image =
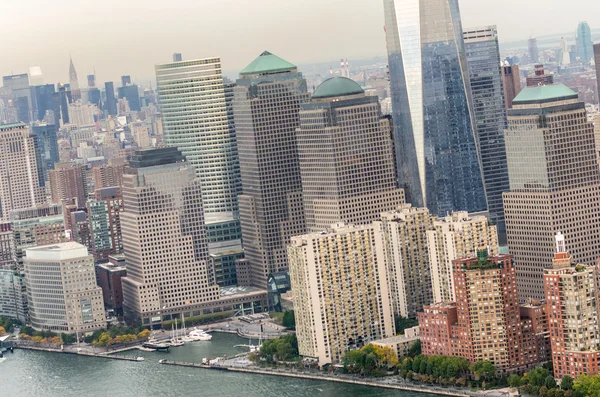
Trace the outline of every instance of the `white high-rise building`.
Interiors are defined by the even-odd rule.
[[[203,205],[207,220],[211,220],[213,214],[219,214],[237,219],[238,208],[237,197],[240,192],[239,166],[236,141],[233,123],[229,123],[229,118],[233,116],[228,114],[225,91],[220,59],[216,57],[155,65],[158,100],[162,116],[165,142],[169,146],[178,148],[194,168],[201,184]]]

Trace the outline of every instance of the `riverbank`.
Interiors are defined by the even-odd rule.
[[[458,397],[463,397],[468,396],[473,397],[490,396],[494,394],[494,391],[486,392],[473,392],[454,389],[446,389],[421,385],[406,384],[398,379],[384,378],[362,379],[352,379],[351,377],[342,375],[334,376],[284,369],[271,369],[251,367],[240,367],[220,365],[208,365],[197,363],[190,363],[165,360],[160,360],[161,364],[166,365],[234,372],[265,375],[333,382],[364,386],[407,391],[421,393]],[[505,395],[503,392],[498,395]],[[392,381],[397,379],[397,383]]]

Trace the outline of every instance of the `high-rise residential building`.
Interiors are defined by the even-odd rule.
[[[221,214],[231,219],[237,218],[238,209],[237,196],[240,192],[239,167],[235,135],[230,132],[224,85],[220,58],[209,58],[170,63],[156,66],[158,100],[162,116],[165,143],[169,146],[176,147],[183,153],[189,163],[194,167],[201,182],[204,209],[207,219],[211,213]]]
[[[385,263],[388,270],[388,280],[394,314],[398,316],[415,318],[418,311],[422,310],[424,306],[432,303],[431,277],[427,244],[427,230],[432,227],[433,218],[426,208],[412,208],[410,204],[398,207],[397,210],[381,214],[381,221],[373,222],[379,239],[383,242],[384,258],[377,258],[380,262]]]
[[[503,194],[509,247],[516,260],[520,299],[533,298],[540,301],[544,299],[543,275],[544,269],[549,267],[554,256],[554,235],[560,231],[565,237],[567,248],[576,263],[587,265],[595,264],[600,256],[600,171],[598,167],[593,123],[588,122],[584,103],[578,100],[578,94],[561,84],[525,87],[513,102],[513,108],[508,111],[508,128],[505,134],[510,184],[510,192]]]
[[[76,102],[81,99],[81,93],[77,73],[73,62],[72,57],[70,57],[69,72],[69,84],[73,102]]]
[[[505,108],[508,109],[512,108],[512,102],[516,96],[520,93],[521,89],[519,66],[515,64],[511,65],[506,65],[502,66],[503,78],[503,83],[505,104]]]
[[[544,65],[540,64],[536,64],[534,67],[534,74],[527,76],[526,81],[526,85],[529,87],[533,87],[543,85],[554,84],[554,76],[551,72],[550,74],[545,73]]]
[[[288,250],[292,291],[295,307],[304,308],[296,311],[296,332],[300,355],[317,359],[320,366],[331,363],[339,363],[345,352],[349,349],[359,348],[375,340],[395,335],[394,316],[381,240],[373,226],[348,227],[337,225],[329,232],[323,232],[293,237]]]
[[[60,243],[68,241],[65,231],[65,225],[62,210],[62,205],[58,204],[44,204],[36,207],[11,211],[10,218],[12,225],[14,238],[15,260],[16,269],[21,272],[23,271],[23,259],[25,256],[25,250],[32,247]]]
[[[419,315],[419,322],[421,330],[421,342],[423,354],[428,355],[448,354],[463,357],[472,363],[483,360],[489,361],[502,373],[526,370],[539,362],[539,351],[536,335],[533,331],[530,319],[522,319],[520,315],[519,298],[517,290],[517,280],[514,262],[510,255],[488,256],[487,249],[480,249],[476,256],[454,260],[454,274],[456,294],[456,302],[453,307],[444,302],[427,307]]]
[[[552,354],[552,360],[555,378],[561,378],[566,375],[576,378],[580,375],[595,375],[600,373],[600,352],[597,348],[600,344],[600,331],[598,327],[598,295],[597,274],[598,270],[596,266],[573,266],[573,261],[566,248],[564,237],[560,234],[556,235],[557,250],[551,268],[544,271],[544,281]]]
[[[593,43],[591,35],[591,31],[589,26],[587,22],[583,21],[578,24],[577,33],[577,50],[580,61],[584,63],[590,62],[594,58],[593,47]]]
[[[86,166],[74,163],[56,163],[54,170],[49,170],[49,176],[52,202],[56,204],[73,199],[76,199],[77,208],[84,208],[87,199]]]
[[[593,45],[594,57],[596,75],[597,87],[597,96],[600,104],[600,43]]]
[[[35,138],[39,156],[38,157],[38,177],[40,181],[40,186],[45,187],[47,181],[49,181],[49,171],[54,169],[54,165],[60,161],[57,138],[57,126],[53,124],[39,123],[34,123],[32,126],[32,131]]]
[[[113,82],[105,82],[105,93],[106,97],[105,108],[109,115],[113,116],[117,116],[117,101],[115,97],[115,91]]]
[[[34,329],[70,333],[83,333],[92,332],[106,327],[106,321],[102,291],[97,284],[93,257],[89,255],[86,247],[75,242],[57,244],[28,248],[24,262],[25,266],[25,281],[27,290],[30,322]]]
[[[407,201],[418,207],[427,207],[433,214],[442,215],[459,210],[473,212],[486,210],[487,206],[474,132],[474,121],[470,99],[470,86],[459,9],[457,0],[417,0],[405,1],[385,0],[384,4],[395,141],[398,178],[401,186],[405,188]]]
[[[303,234],[305,230],[301,179],[296,140],[296,131],[299,126],[299,113],[301,104],[309,101],[306,82],[296,66],[266,51],[241,71],[235,88],[234,113],[241,173],[242,193],[239,197],[240,217],[245,254],[245,260],[249,262],[251,282],[254,286],[266,288],[268,275],[288,268],[286,247],[291,237]]]
[[[528,39],[528,52],[530,63],[535,63],[539,62],[539,51],[538,47],[537,40],[536,38],[532,38]]]
[[[98,167],[94,167],[92,170],[94,185],[96,189],[106,188],[111,187],[122,186],[123,175],[126,165],[125,159],[119,158],[109,159],[108,164]]]
[[[139,150],[133,154],[123,179],[123,205],[125,209],[121,214],[121,227],[128,275],[123,280],[124,313],[128,320],[150,326],[179,317],[184,313],[186,317],[212,313],[213,309],[220,311],[224,309],[245,312],[246,306],[251,312],[262,311],[267,292],[249,289],[244,296],[228,295],[221,298],[220,290],[214,281],[214,275],[207,265],[208,249],[202,202],[201,185],[191,164],[184,162],[184,157],[175,147],[151,150]]]
[[[40,185],[37,162],[38,158],[34,136],[23,122],[18,124],[0,125],[0,220],[9,221],[10,211],[18,209],[33,207],[45,201],[43,191]]]
[[[471,257],[475,256],[479,248],[487,247],[491,256],[499,255],[499,247],[497,231],[495,226],[489,224],[487,217],[482,215],[470,215],[466,212],[456,212],[445,217],[434,220],[432,228],[427,231],[427,242],[431,275],[433,302],[452,302],[456,300],[453,270],[453,261],[460,258]]]
[[[465,49],[469,72],[474,120],[476,143],[481,164],[490,220],[496,224],[501,241],[505,244],[506,238],[502,193],[509,190],[509,185],[504,138],[504,130],[507,124],[507,120],[503,84],[503,74],[501,64],[498,38],[496,26],[465,29],[464,33]]]
[[[115,187],[103,188],[95,190],[95,197],[87,202],[87,211],[89,219],[91,238],[91,252],[94,256],[96,262],[105,262],[111,255],[122,254],[123,248],[120,215],[123,210],[123,201],[121,191],[121,187]]]
[[[392,210],[404,203],[404,192],[396,186],[391,119],[382,117],[378,97],[365,95],[364,91],[356,82],[344,77],[334,77],[321,84],[313,93],[311,101],[301,105],[299,127],[296,133],[306,225],[308,232],[323,230],[340,221],[352,225],[372,223],[383,212]]]

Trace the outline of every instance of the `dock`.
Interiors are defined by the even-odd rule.
[[[127,361],[133,361],[137,362],[144,361],[142,357],[133,356],[117,355],[112,354],[117,352],[101,353],[95,353],[79,351],[65,350],[47,347],[34,346],[26,345],[15,345],[14,348],[17,349],[40,351],[56,353],[69,354],[82,356],[102,358],[109,359]]]

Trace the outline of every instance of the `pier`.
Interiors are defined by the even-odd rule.
[[[106,353],[95,353],[79,351],[59,349],[55,348],[45,347],[26,345],[15,345],[14,348],[17,349],[31,350],[48,352],[57,353],[69,354],[82,356],[102,358],[108,359],[128,361],[133,361],[138,362],[143,361],[143,357],[131,356],[113,355],[119,351],[113,351]]]

